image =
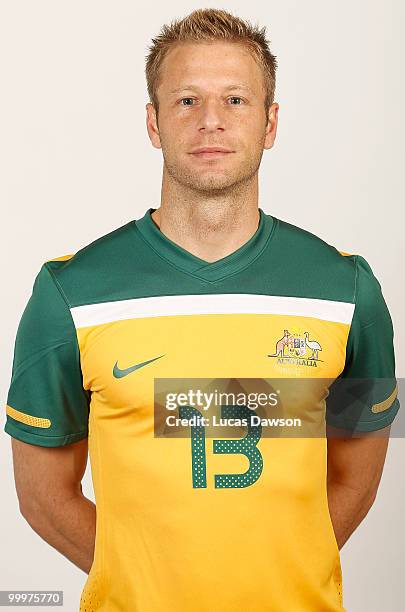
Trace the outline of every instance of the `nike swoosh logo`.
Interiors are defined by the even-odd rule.
[[[124,377],[133,372],[158,359],[159,359],[165,355],[162,355],[149,360],[148,360],[124,369],[120,369],[118,366],[118,360],[115,364],[113,370],[113,376],[116,378],[120,378]]]

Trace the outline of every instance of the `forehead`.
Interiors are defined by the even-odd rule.
[[[263,77],[262,70],[249,50],[241,44],[237,43],[221,41],[209,42],[198,42],[176,43],[167,54],[160,67],[158,88],[166,91],[176,89],[191,83],[198,87],[203,88],[207,87],[220,89],[234,83],[242,83],[249,87],[255,92],[259,93],[263,85]]]

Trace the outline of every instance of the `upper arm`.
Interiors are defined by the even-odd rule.
[[[399,409],[398,390],[395,374],[395,360],[393,340],[394,334],[391,317],[379,283],[365,259],[356,255],[355,308],[347,342],[345,367],[341,374],[330,387],[327,399],[327,409],[326,416],[328,425],[346,430],[352,433],[371,432],[383,429],[391,425]]]
[[[26,443],[47,447],[57,447],[67,445],[85,439],[88,434],[88,419],[90,400],[90,391],[84,390],[77,337],[69,306],[60,288],[45,263],[35,280],[33,291],[21,318],[16,336],[11,380],[7,400],[5,431],[14,438]]]
[[[21,510],[24,516],[39,516],[38,511],[44,510],[47,504],[67,500],[80,491],[80,483],[86,467],[89,405],[90,393],[84,389],[76,333],[69,307],[64,295],[45,263],[35,280],[32,294],[21,317],[16,336],[11,380],[7,399],[5,431],[12,437],[12,447],[15,482]]]
[[[328,438],[327,447],[328,481],[342,484],[374,499],[381,477],[385,461],[389,439],[389,427],[380,431],[379,435],[367,434],[356,438],[332,437]]]
[[[62,502],[81,492],[81,482],[87,465],[88,447],[87,439],[61,447],[51,448],[26,443],[16,439],[12,438],[12,449],[15,483],[21,511],[24,516],[28,516],[40,509],[45,507],[47,503]]]

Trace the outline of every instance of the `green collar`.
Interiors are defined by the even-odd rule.
[[[208,262],[194,255],[171,240],[161,231],[150,215],[157,209],[149,208],[143,217],[135,221],[136,227],[148,243],[159,255],[172,263],[177,267],[200,278],[210,281],[217,281],[243,269],[259,256],[264,249],[272,233],[273,223],[272,217],[259,208],[260,216],[259,226],[251,238],[235,251],[214,262]]]

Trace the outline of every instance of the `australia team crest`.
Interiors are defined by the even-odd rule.
[[[291,329],[285,329],[283,335],[275,341],[275,349],[274,353],[268,355],[268,357],[277,358],[277,363],[299,365],[316,367],[318,362],[323,360],[319,358],[319,354],[322,350],[322,346],[317,339],[310,337],[309,332],[300,333],[299,331]]]

